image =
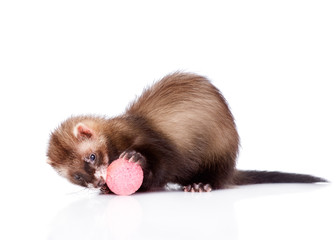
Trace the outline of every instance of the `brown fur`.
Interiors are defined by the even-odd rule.
[[[74,183],[85,186],[101,187],[102,180],[94,176],[97,169],[104,169],[124,151],[140,153],[143,158],[141,162],[145,174],[142,189],[146,190],[155,187],[161,187],[169,182],[173,182],[185,185],[201,182],[210,184],[215,189],[242,182],[247,185],[248,173],[235,172],[235,165],[238,152],[239,140],[233,117],[223,96],[207,79],[199,75],[184,73],[175,73],[167,76],[143,92],[141,96],[133,102],[121,116],[112,119],[91,116],[71,117],[59,126],[51,136],[48,152],[49,163],[62,175]],[[91,153],[95,153],[97,157],[95,162],[87,161]]]

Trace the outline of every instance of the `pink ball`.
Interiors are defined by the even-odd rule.
[[[125,159],[121,158],[112,162],[109,166],[107,172],[106,182],[110,190],[114,193],[118,195],[131,195],[139,189],[142,184],[143,180],[143,171],[140,165],[129,161]]]

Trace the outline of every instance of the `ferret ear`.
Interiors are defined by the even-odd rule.
[[[93,137],[94,135],[94,131],[86,125],[82,123],[78,123],[75,127],[73,133],[76,138],[80,140],[83,139],[88,138],[86,139]]]

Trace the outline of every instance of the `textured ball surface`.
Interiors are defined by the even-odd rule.
[[[107,173],[106,182],[108,186],[112,192],[118,195],[130,195],[137,191],[140,187],[143,181],[143,171],[140,165],[129,161],[125,159],[121,158],[114,161],[108,166]]]

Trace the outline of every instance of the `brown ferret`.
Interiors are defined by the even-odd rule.
[[[51,135],[47,154],[49,164],[61,175],[65,177],[73,183],[86,187],[99,188],[104,192],[108,192],[105,182],[107,166],[120,156],[140,164],[144,171],[144,179],[140,190],[147,190],[164,186],[168,183],[176,183],[181,185],[185,191],[210,191],[214,189],[220,189],[235,185],[265,183],[302,183],[325,182],[324,179],[308,175],[276,172],[256,171],[240,171],[235,168],[239,145],[239,138],[233,118],[226,101],[218,89],[202,76],[186,73],[175,73],[165,77],[143,92],[141,96],[128,107],[124,114],[114,118],[109,118],[90,116],[71,117],[60,125]]]

